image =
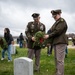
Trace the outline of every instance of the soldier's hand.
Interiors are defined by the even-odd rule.
[[[44,35],[44,39],[45,39],[49,38],[49,35]]]
[[[32,41],[36,41],[34,36],[33,38],[32,36]]]

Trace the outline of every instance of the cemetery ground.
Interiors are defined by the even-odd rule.
[[[48,56],[47,55],[47,48],[43,49],[42,49],[41,53],[40,64],[40,72],[39,73],[35,72],[34,71],[34,75],[54,75],[55,71],[55,67],[54,58],[54,52],[53,50],[52,55]],[[0,60],[0,75],[14,75],[14,59],[16,58],[23,57],[27,57],[27,50],[29,49],[25,48],[21,48],[17,47],[16,48],[18,52],[17,54],[12,55],[12,62],[8,62],[7,59],[7,52],[6,55],[6,59],[2,61]],[[69,57],[65,58],[65,66],[64,64],[65,68],[65,75],[75,75],[75,49],[73,49],[69,48],[68,51],[68,56]],[[1,48],[0,50],[0,57],[1,59]]]

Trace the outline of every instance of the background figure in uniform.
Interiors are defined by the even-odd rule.
[[[47,46],[47,54],[49,57],[51,53],[52,55],[52,51],[53,47],[51,43],[48,43]],[[47,32],[47,34],[50,34],[51,33],[50,28]]]
[[[21,49],[23,47],[23,43],[24,39],[22,32],[19,37],[19,45]]]
[[[72,37],[73,46],[75,46],[75,36]]]
[[[4,31],[4,39],[6,40],[8,47],[3,49],[2,52],[2,56],[1,60],[4,60],[5,58],[5,53],[7,50],[8,54],[8,62],[12,60],[11,55],[11,49],[13,42],[13,38],[11,34],[10,35],[10,31],[9,28],[5,28]]]
[[[67,58],[68,52],[68,47],[67,47],[66,46],[65,53],[65,58]],[[67,37],[67,41],[68,39],[68,35],[66,35]],[[68,43],[67,45],[68,46]]]
[[[68,48],[66,46],[65,53],[65,58],[67,58],[68,50]]]
[[[47,44],[47,54],[49,57],[52,53],[53,46],[51,44]]]
[[[52,14],[53,19],[54,17],[55,22],[51,28],[50,31],[52,32],[48,35],[45,35],[44,37],[45,39],[49,38],[53,38],[53,42],[52,43],[54,47],[55,58],[56,70],[56,75],[64,75],[64,64],[65,52],[66,46],[67,48],[68,40],[66,35],[67,27],[68,29],[66,21],[62,18],[61,17],[61,10],[52,10],[51,12]]]
[[[38,20],[40,20],[40,16],[38,15],[41,15],[37,13],[33,13],[32,16],[34,21],[28,23],[27,28],[25,32],[28,39],[28,47],[27,45],[28,49],[28,57],[32,59],[35,53],[35,67],[34,71],[39,71],[40,65],[40,54],[41,50],[40,46],[34,46],[33,48],[33,43],[35,42],[35,38],[34,35],[39,31],[45,32],[45,25]]]
[[[19,38],[17,38],[17,44],[19,44]]]

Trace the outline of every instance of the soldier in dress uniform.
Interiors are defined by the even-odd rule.
[[[75,36],[73,36],[72,39],[73,44],[75,47]]]
[[[51,33],[49,35],[45,35],[44,37],[45,39],[49,38],[53,38],[52,44],[54,47],[55,58],[56,70],[56,75],[64,75],[64,64],[65,50],[67,46],[68,42],[68,40],[66,35],[67,27],[68,29],[66,21],[62,18],[61,17],[61,10],[59,9],[57,10],[52,10],[51,12],[53,19],[54,17],[55,22],[51,28],[50,31],[51,29]]]
[[[25,31],[26,35],[28,39],[28,57],[32,59],[35,53],[35,67],[34,71],[39,71],[40,65],[40,56],[41,48],[38,46],[34,46],[33,48],[33,44],[35,41],[35,37],[34,36],[36,32],[40,31],[45,32],[45,25],[44,24],[40,22],[40,14],[36,13],[33,13],[32,16],[34,21],[28,23],[27,27]]]

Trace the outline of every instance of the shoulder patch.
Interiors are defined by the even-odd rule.
[[[61,18],[61,21],[63,21],[65,20]]]

